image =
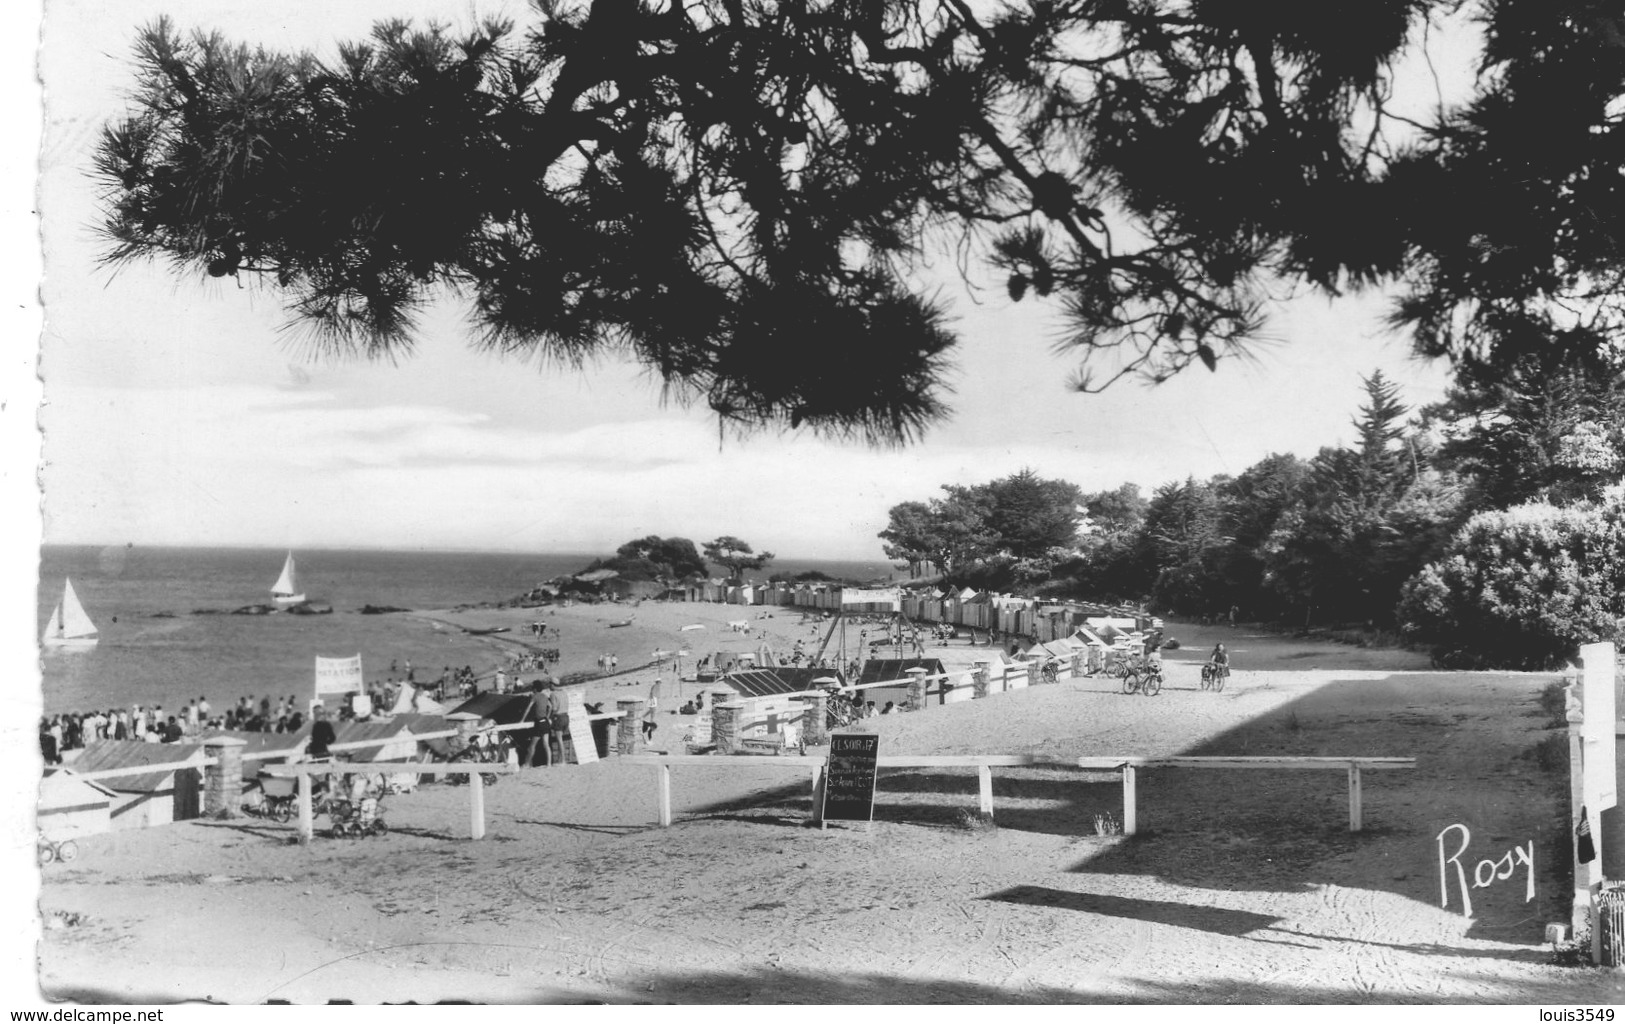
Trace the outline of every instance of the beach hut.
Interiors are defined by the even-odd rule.
[[[111,809],[119,796],[103,784],[81,778],[72,770],[60,769],[49,772],[41,781],[36,822],[40,835],[52,842],[108,832],[111,828]]]
[[[74,761],[73,771],[82,775],[125,769],[117,776],[96,780],[115,795],[109,810],[110,827],[114,831],[154,826],[198,817],[201,810],[201,791],[204,750],[200,744],[166,744],[124,740],[99,740],[87,746]],[[196,768],[163,769],[143,772],[137,770],[145,766],[197,762]]]
[[[991,597],[988,593],[973,593],[969,598],[962,597],[960,608],[961,620],[959,624],[982,630],[993,628]]]

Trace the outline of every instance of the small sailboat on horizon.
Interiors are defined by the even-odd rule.
[[[51,648],[82,649],[95,646],[99,640],[97,628],[83,608],[77,597],[70,580],[65,579],[63,598],[53,610],[41,642],[43,647]]]
[[[296,581],[296,568],[294,558],[290,550],[281,574],[271,589],[273,604],[278,608],[287,608],[305,603],[306,595],[298,589]]]

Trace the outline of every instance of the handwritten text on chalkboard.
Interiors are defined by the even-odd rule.
[[[851,733],[838,733],[831,736],[830,753],[825,772],[823,816],[825,820],[848,821],[871,821],[872,815],[879,737],[873,734]]]

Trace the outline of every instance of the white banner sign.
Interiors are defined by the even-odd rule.
[[[319,697],[325,694],[342,694],[365,691],[361,655],[348,658],[327,658],[316,656],[315,661],[315,694]]]
[[[841,592],[841,606],[862,605],[888,605],[894,610],[901,610],[901,593],[899,588],[887,588],[861,589],[843,588]]]
[[[1617,793],[1615,747],[1616,707],[1615,687],[1616,657],[1612,643],[1581,645],[1580,652],[1583,675],[1583,717],[1582,731],[1584,771],[1584,802],[1592,813],[1617,805]]]

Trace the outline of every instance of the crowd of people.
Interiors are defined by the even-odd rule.
[[[61,764],[63,752],[81,749],[98,740],[138,740],[150,743],[174,743],[197,739],[213,731],[297,732],[306,721],[307,711],[293,694],[284,699],[243,697],[218,715],[204,695],[194,700],[189,700],[177,713],[167,713],[162,705],[134,705],[127,710],[120,708],[43,716],[40,722],[40,749],[47,764]]]

